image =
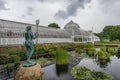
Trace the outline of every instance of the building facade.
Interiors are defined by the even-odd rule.
[[[82,40],[78,40],[80,41],[78,42],[84,41],[86,42],[91,41],[91,35],[90,35],[85,36],[83,33],[81,33],[80,35],[81,30],[76,30],[81,28],[78,28],[79,25],[76,24],[77,23],[71,22],[67,24],[66,24],[64,28],[65,29],[57,29],[51,28],[44,26],[38,26],[38,43],[56,43],[71,42],[78,41],[77,39],[81,39],[79,38],[84,39]],[[24,44],[25,40],[24,36],[25,37],[26,26],[32,26],[32,31],[35,35],[36,33],[36,25],[32,24],[25,23],[12,21],[6,20],[4,20],[0,19],[0,45],[9,45]],[[72,35],[71,32],[68,30],[72,28],[68,26],[72,26],[70,25],[75,25],[75,26],[77,25],[77,28],[76,29],[72,29]],[[85,40],[85,38],[86,36],[87,37],[87,40]],[[96,35],[95,37],[98,39],[99,39]],[[88,33],[88,31],[84,31],[87,33]],[[36,42],[36,39],[33,41]],[[84,38],[80,38],[82,37],[84,37]],[[77,33],[78,33],[80,34],[76,34]],[[73,39],[74,36],[74,41]],[[95,39],[94,41],[96,41]]]

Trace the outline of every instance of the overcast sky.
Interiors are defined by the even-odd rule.
[[[54,22],[59,24],[61,28],[63,28],[65,24],[72,20],[78,24],[79,24],[81,28],[87,30],[91,30],[93,26],[94,30],[94,32],[101,32],[104,27],[104,26],[109,25],[119,25],[120,23],[120,0],[0,0],[0,19],[2,19],[16,21],[22,22],[35,24],[35,20],[38,19],[40,19],[40,25],[42,25],[46,26],[50,23],[52,23]]]

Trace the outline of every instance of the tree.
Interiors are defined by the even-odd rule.
[[[97,34],[100,38],[101,40],[106,39],[108,39],[112,41],[115,40],[120,40],[120,25],[111,25],[113,26],[108,26],[104,27],[103,31],[102,32]]]
[[[58,24],[56,23],[51,23],[47,26],[49,27],[56,28],[60,28]]]

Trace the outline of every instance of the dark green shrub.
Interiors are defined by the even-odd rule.
[[[61,48],[62,47],[57,47],[56,52],[56,64],[58,65],[62,65],[70,63],[69,62],[68,55],[67,51]]]

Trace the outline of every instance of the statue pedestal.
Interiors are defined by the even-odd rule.
[[[41,64],[36,64],[36,65],[29,67],[23,67],[21,64],[17,70],[15,75],[14,80],[32,80],[32,78],[36,78],[36,80],[40,78],[42,75],[43,74],[42,69],[40,65]]]

